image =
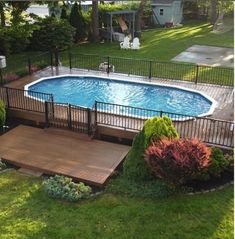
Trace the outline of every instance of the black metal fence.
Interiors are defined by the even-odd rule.
[[[169,62],[160,62],[153,60],[139,59],[127,58],[104,56],[84,54],[75,54],[69,53],[69,61],[65,61],[64,64],[70,66],[70,68],[76,68],[92,70],[103,71],[109,73],[113,71],[117,73],[122,73],[132,75],[148,77],[149,79],[153,78],[170,79],[177,80],[188,81],[196,83],[203,83],[220,85],[227,86],[234,86],[234,71],[232,68],[218,67],[214,67],[201,65],[177,63]],[[101,67],[106,65],[108,67]]]
[[[28,57],[29,56],[15,57],[8,57],[7,60],[7,64],[6,68],[1,69],[0,76],[0,85],[2,85],[9,82],[14,81],[26,75],[29,75],[35,72],[48,66],[51,66],[56,64],[54,55],[50,52],[43,52],[45,53],[34,54]]]
[[[91,110],[88,108],[73,105],[65,103],[64,103],[45,102],[46,116],[46,124],[48,127],[51,126],[59,128],[63,128],[78,132],[90,134],[91,130]]]
[[[193,138],[197,138],[207,143],[234,148],[234,122],[215,119],[208,117],[198,117],[189,115],[177,114],[168,112],[158,111],[122,105],[106,103],[104,102],[95,102],[94,107],[91,109],[68,104],[56,103],[54,102],[52,94],[46,94],[38,92],[24,90],[5,87],[0,87],[0,98],[5,104],[7,108],[19,109],[23,110],[43,113],[45,116],[47,126],[50,126],[69,129],[74,131],[86,133],[90,134],[99,124],[115,127],[126,130],[132,130],[139,131],[143,128],[145,120],[154,116],[159,116],[161,117],[165,115],[171,118],[176,129],[180,136],[180,137]]]
[[[53,95],[39,92],[32,91],[28,91],[20,89],[5,87],[0,87],[0,100],[2,100],[6,106],[7,108],[11,108],[24,110],[42,113],[45,113],[45,101],[52,102],[53,102]]]
[[[176,129],[180,136],[180,137],[193,138],[198,138],[206,143],[230,147],[234,147],[234,122],[226,121],[215,119],[208,117],[199,117],[188,115],[178,114],[160,111],[157,111],[140,108],[121,105],[107,103],[101,102],[95,102],[94,109],[96,113],[96,120],[97,124],[107,125],[121,128],[127,130],[134,130],[139,131],[143,128],[145,120],[151,117],[156,116],[167,116],[171,118]]]
[[[139,59],[115,57],[86,54],[76,54],[65,52],[45,52],[43,53],[35,54],[29,57],[25,56],[18,58],[14,58],[8,57],[7,62],[7,67],[1,70],[2,76],[0,80],[0,85],[17,79],[25,75],[31,74],[47,66],[57,66],[61,64],[73,68],[77,68],[89,70],[104,71],[108,73],[113,72],[146,77],[150,79],[169,79],[187,81],[197,83],[203,83],[227,86],[234,86],[234,70],[231,68],[219,67],[215,67],[200,65],[169,62],[161,62],[154,60]]]

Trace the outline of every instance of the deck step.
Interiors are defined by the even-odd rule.
[[[18,169],[18,172],[31,176],[40,177],[43,175],[43,172],[38,170],[34,170],[26,168],[22,168]]]

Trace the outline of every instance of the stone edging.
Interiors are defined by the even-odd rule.
[[[225,188],[230,185],[233,185],[234,183],[234,181],[230,181],[230,182],[224,184],[224,185],[217,187],[207,190],[205,190],[194,192],[186,193],[186,195],[190,196],[204,194],[211,192],[219,191]]]
[[[13,170],[13,168],[7,168],[3,170],[0,170],[0,174],[5,173],[5,172]]]

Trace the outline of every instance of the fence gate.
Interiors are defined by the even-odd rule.
[[[65,103],[64,103],[45,102],[46,122],[48,126],[67,129],[78,132],[90,134],[91,122],[91,111],[89,108],[85,108]]]

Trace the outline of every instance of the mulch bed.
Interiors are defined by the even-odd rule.
[[[222,177],[214,178],[209,179],[211,180],[205,181],[194,181],[188,182],[185,186],[189,187],[193,189],[193,192],[197,192],[214,189],[218,188],[234,181],[234,174],[233,170],[227,170],[220,176]]]

